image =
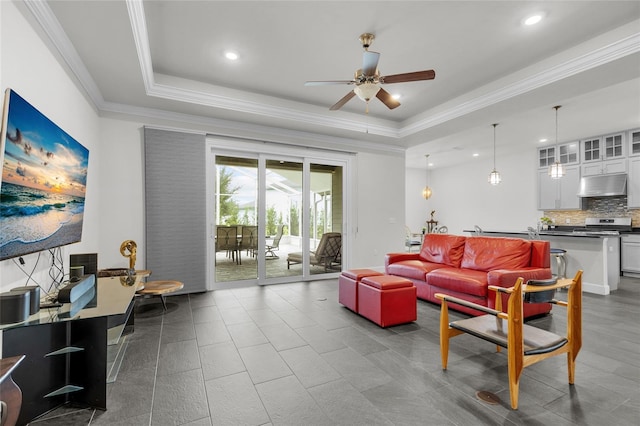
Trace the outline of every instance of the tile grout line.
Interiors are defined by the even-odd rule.
[[[206,399],[207,405],[207,410],[209,414],[209,419],[212,423],[212,417],[211,408],[209,404],[209,397],[206,384],[206,381],[204,377],[204,372],[201,353],[200,351],[200,347],[198,343],[198,336],[195,328],[196,324],[193,315],[193,309],[191,303],[191,296],[189,293],[188,297],[189,309],[191,314],[192,324],[194,328],[194,333],[196,342],[196,346],[198,354],[198,357],[200,365],[200,370]]]
[[[153,414],[153,409],[154,405],[156,388],[159,359],[161,347],[163,327],[164,327],[164,313],[163,311],[162,319],[160,327],[160,336],[158,340],[158,346],[156,359],[156,363],[154,372],[153,385],[152,396],[151,400],[150,409],[149,426],[153,425],[152,424]]]

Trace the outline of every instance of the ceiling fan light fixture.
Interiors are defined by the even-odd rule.
[[[356,86],[354,89],[354,91],[359,98],[364,101],[369,102],[377,94],[380,89],[380,87],[378,84],[370,82],[365,82]]]

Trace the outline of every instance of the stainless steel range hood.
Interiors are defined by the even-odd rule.
[[[601,175],[582,177],[580,183],[580,187],[578,193],[578,197],[598,197],[613,196],[626,195],[627,174],[609,174],[607,175]]]

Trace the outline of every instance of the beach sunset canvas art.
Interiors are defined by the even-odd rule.
[[[0,191],[0,260],[81,241],[89,154],[87,149],[11,89],[7,89],[5,97],[1,142],[3,156],[2,163],[2,179]]]

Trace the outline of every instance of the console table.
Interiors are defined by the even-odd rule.
[[[0,326],[2,334],[2,358],[25,354],[21,367],[13,372],[13,380],[22,388],[23,402],[17,425],[25,425],[35,418],[63,404],[70,402],[106,410],[107,378],[107,354],[108,334],[110,341],[120,333],[126,324],[133,324],[133,299],[141,277],[136,275],[136,284],[124,286],[119,277],[97,278],[95,297],[88,301],[64,304],[56,308],[42,309],[24,322]],[[113,328],[114,322],[119,325]]]

